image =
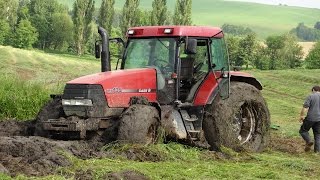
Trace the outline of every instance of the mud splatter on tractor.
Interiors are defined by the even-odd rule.
[[[128,29],[126,42],[118,38],[109,38],[105,30],[100,27],[98,31],[102,39],[96,43],[96,57],[101,58],[102,72],[78,78],[67,83],[62,95],[52,95],[52,100],[42,108],[36,119],[35,134],[46,137],[64,139],[91,139],[96,138],[106,141],[118,140],[146,144],[155,142],[159,135],[158,128],[163,128],[166,139],[171,139],[194,145],[206,145],[217,151],[222,145],[235,149],[245,149],[251,151],[261,151],[267,144],[269,140],[268,128],[270,123],[269,111],[261,94],[262,86],[254,77],[247,73],[231,71],[228,55],[222,30],[214,27],[180,26],[151,26],[147,27],[136,27]],[[123,44],[123,55],[118,61],[115,70],[111,70],[109,46],[111,42]]]

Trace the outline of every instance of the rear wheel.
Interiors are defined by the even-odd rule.
[[[130,143],[148,144],[155,143],[157,138],[157,130],[159,126],[159,114],[156,108],[152,106],[139,104],[134,104],[129,107],[122,115],[120,120],[120,124],[118,132],[118,140]]]
[[[35,132],[34,135],[39,136],[48,137],[49,135],[49,131],[44,130],[42,124],[42,122],[46,121],[50,119],[58,119],[65,116],[62,105],[62,101],[61,98],[54,98],[42,107],[38,114],[36,118],[35,128]]]
[[[256,152],[261,151],[266,147],[269,141],[269,136],[270,115],[266,104],[259,90],[250,84],[239,82],[231,82],[230,90],[231,92],[228,99],[223,100],[218,96],[213,103],[206,108],[206,115],[204,121],[204,129],[207,141],[211,145],[212,149],[216,150],[223,146],[231,148],[235,150],[243,150]]]

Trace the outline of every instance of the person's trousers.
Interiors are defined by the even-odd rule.
[[[299,131],[300,134],[304,140],[308,143],[312,142],[312,141],[309,134],[309,130],[312,128],[314,136],[314,152],[320,152],[320,122],[316,121],[312,121],[304,120]]]

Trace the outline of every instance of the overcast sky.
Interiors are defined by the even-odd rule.
[[[234,1],[240,1],[253,2],[267,4],[272,4],[277,5],[281,3],[282,4],[286,4],[290,6],[298,6],[303,7],[316,8],[320,9],[320,0],[231,0]]]

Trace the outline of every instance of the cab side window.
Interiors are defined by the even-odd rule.
[[[223,67],[225,71],[228,70],[229,70],[228,56],[227,53],[226,45],[223,39],[221,38],[212,38],[211,47],[211,56],[212,64],[214,68],[212,69],[217,70],[221,70]]]

